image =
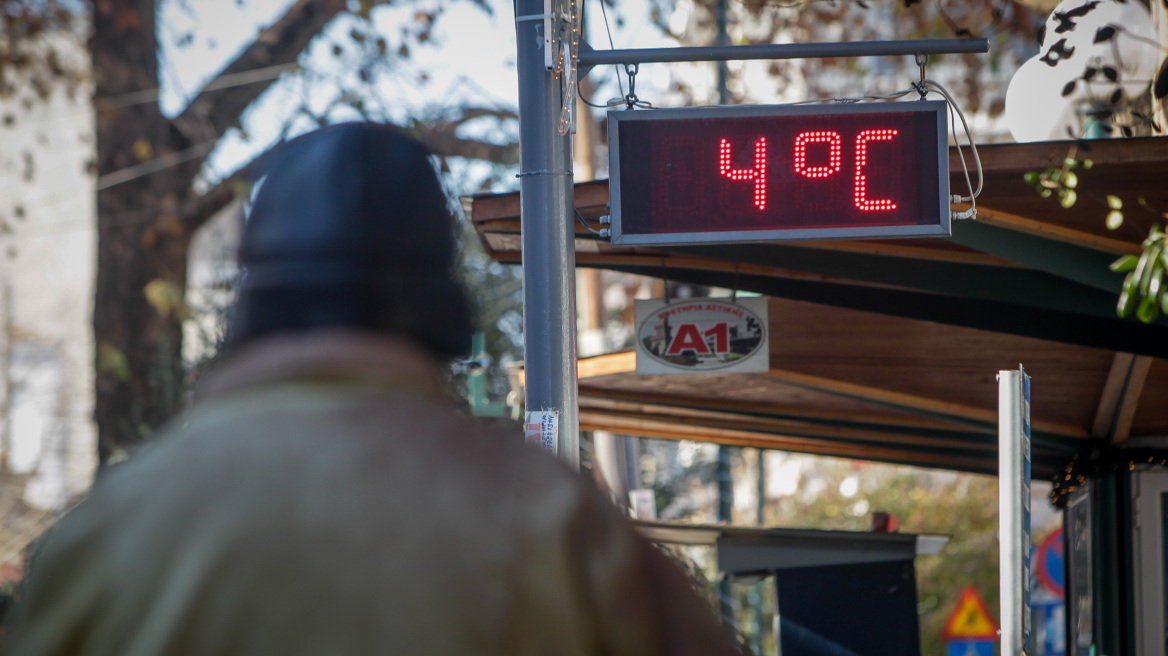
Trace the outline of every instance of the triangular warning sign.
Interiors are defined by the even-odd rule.
[[[973,586],[968,586],[962,592],[955,609],[949,618],[942,633],[943,640],[968,640],[997,638],[998,627],[990,615],[984,601]]]

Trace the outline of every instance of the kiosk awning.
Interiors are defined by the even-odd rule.
[[[978,202],[979,220],[955,222],[952,238],[717,245],[662,248],[614,248],[576,224],[576,264],[769,295],[770,372],[740,375],[636,376],[632,352],[605,355],[580,361],[581,428],[652,437],[693,439],[986,473],[997,472],[995,372],[1022,364],[1033,377],[1034,477],[1048,478],[1096,439],[1118,442],[1168,435],[1168,319],[1149,325],[1115,316],[1115,303],[1123,277],[1106,268],[1120,254],[1137,253],[1150,225],[1163,218],[1146,208],[1168,208],[1168,142],[1160,138],[1079,142],[1077,156],[1092,159],[1095,166],[1079,175],[1078,202],[1070,210],[1040,196],[1022,180],[1024,172],[1060,165],[1076,145],[1074,141],[980,146],[986,186]],[[498,262],[520,262],[519,197],[517,193],[467,198],[468,213],[488,253]],[[607,182],[576,184],[575,208],[589,219],[606,214]],[[1122,197],[1128,219],[1115,233],[1104,227],[1107,193]],[[964,193],[965,181],[955,148],[950,150],[951,190]]]

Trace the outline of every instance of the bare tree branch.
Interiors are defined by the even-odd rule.
[[[217,76],[187,107],[175,121],[187,137],[197,142],[218,138],[229,128],[237,123],[242,113],[276,78],[262,76],[253,84],[223,84],[222,80],[258,69],[294,63],[310,42],[345,6],[344,0],[297,0],[280,19],[260,33],[254,42]]]
[[[514,143],[496,143],[456,136],[456,131],[465,124],[478,118],[493,118],[500,121],[517,120],[519,116],[512,110],[476,107],[462,107],[455,110],[453,116],[440,116],[427,120],[415,120],[409,127],[410,131],[435,154],[441,157],[451,156],[491,161],[503,164],[518,164],[518,145]]]
[[[190,198],[183,206],[181,217],[185,229],[188,233],[192,233],[200,226],[235,200],[242,196],[248,183],[242,176],[238,175],[224,180],[204,194]]]
[[[415,134],[418,138],[431,152],[441,157],[451,156],[490,161],[502,164],[517,164],[519,160],[519,151],[517,143],[505,144],[497,144],[478,140],[461,138],[454,135],[452,131],[442,130],[429,130],[422,128]]]

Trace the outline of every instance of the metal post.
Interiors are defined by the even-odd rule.
[[[1030,653],[1030,562],[1030,443],[1029,378],[1021,368],[999,372],[999,499],[1000,599],[1001,655],[1006,656],[1019,656]]]
[[[554,415],[558,432],[554,439],[556,455],[576,469],[579,465],[579,440],[576,360],[574,223],[570,220],[573,186],[570,134],[561,136],[557,129],[562,100],[560,82],[545,66],[543,15],[547,12],[543,0],[516,0],[516,19],[518,88],[519,94],[522,260],[524,279],[524,335],[525,343],[526,407],[529,425],[533,417]]]
[[[763,618],[762,605],[762,590],[766,583],[765,578],[754,586],[750,594],[750,601],[754,618],[754,633],[751,644],[752,653],[756,656],[762,656],[762,622]],[[757,483],[756,494],[757,501],[756,510],[756,524],[761,528],[765,523],[765,450],[756,448],[756,459]]]
[[[718,490],[718,522],[725,524],[732,524],[733,490],[733,481],[731,468],[732,456],[731,446],[719,444],[716,471]],[[735,615],[737,603],[733,596],[733,591],[729,578],[723,577],[719,584],[720,611],[723,623],[730,631],[737,635],[739,631]],[[729,41],[727,29],[727,0],[717,0],[716,9],[717,32],[716,37],[717,46],[726,47]],[[717,62],[717,81],[719,104],[726,105],[729,99],[728,88],[728,69],[724,60]]]
[[[717,35],[716,41],[718,46],[726,47],[729,43],[727,20],[727,0],[717,0],[716,9]],[[719,98],[718,103],[726,106],[729,102],[728,85],[728,66],[724,60],[717,63],[717,85]]]
[[[847,42],[737,45],[658,48],[596,50],[582,47],[579,59],[581,72],[592,66],[643,63],[746,60],[764,59],[768,60],[843,57],[894,56],[972,53],[988,53],[988,41],[984,38],[961,38]]]
[[[718,458],[716,466],[716,474],[718,489],[718,521],[723,524],[730,524],[732,520],[733,498],[733,481],[731,468],[732,458],[731,446],[719,445],[718,450]],[[733,595],[733,588],[728,576],[724,575],[719,583],[719,592],[720,612],[724,626],[735,635],[739,635],[739,629],[736,618],[737,603]]]

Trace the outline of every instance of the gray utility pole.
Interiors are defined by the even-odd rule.
[[[576,354],[575,267],[571,135],[560,135],[557,130],[562,102],[561,80],[545,67],[544,0],[516,0],[515,9],[519,94],[522,262],[524,278],[525,397],[529,423],[533,413],[557,412],[556,455],[575,469],[579,467],[579,434]]]
[[[732,468],[733,455],[736,449],[722,443],[718,448],[716,468],[715,470],[718,488],[717,521],[723,524],[733,524],[733,494],[734,490]],[[732,583],[724,574],[719,583],[719,609],[724,626],[735,635],[740,635],[740,629],[736,619],[737,603],[734,597]],[[716,44],[720,47],[729,46],[727,0],[716,0],[716,21],[717,25]],[[728,80],[729,76],[728,67],[725,61],[717,61],[717,87],[719,104],[725,105],[729,104]]]

